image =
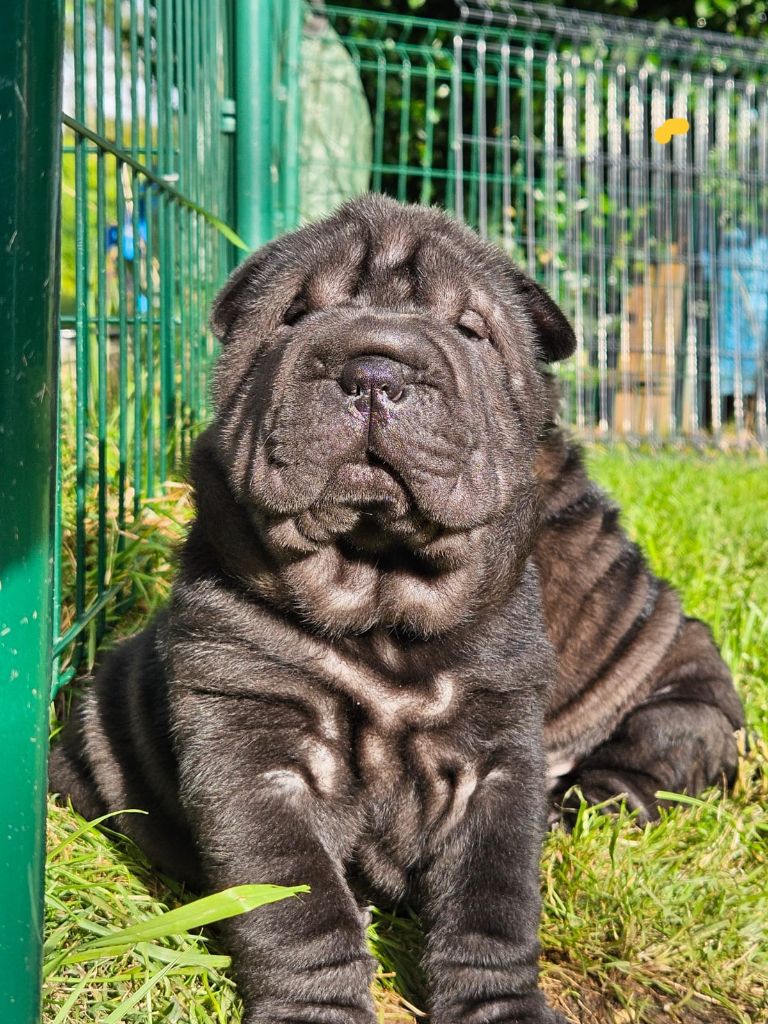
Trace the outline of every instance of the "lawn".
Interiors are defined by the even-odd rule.
[[[768,463],[755,455],[636,451],[597,447],[588,453],[593,474],[622,504],[626,528],[645,548],[652,566],[682,589],[686,610],[710,622],[747,705],[750,745],[733,795],[712,793],[671,810],[658,825],[640,831],[630,820],[582,812],[572,835],[555,832],[548,837],[541,871],[544,901],[542,984],[572,1021],[626,1024],[687,1024],[691,1022],[757,1024],[768,1021],[768,540]],[[134,846],[101,828],[87,827],[75,814],[52,806],[49,820],[44,1009],[44,1024],[188,1022],[234,1024],[240,1019],[237,997],[227,973],[227,959],[214,943],[195,932],[110,948],[109,955],[84,948],[97,936],[137,923],[194,897],[157,877]],[[376,914],[370,940],[382,966],[375,988],[382,1021],[410,1020],[425,1004],[418,964],[419,924],[404,910],[398,915]],[[144,595],[132,622],[167,593],[173,545],[182,533],[188,506],[178,485],[150,507],[113,573],[137,574]]]

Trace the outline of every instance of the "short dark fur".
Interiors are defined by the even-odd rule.
[[[587,477],[579,449],[553,422],[542,434],[536,466],[544,510],[533,557],[540,574],[545,621],[557,655],[558,675],[547,702],[545,729],[554,812],[562,809],[564,795],[577,784],[590,803],[600,803],[620,794],[643,823],[658,817],[657,791],[695,794],[723,780],[732,781],[737,765],[736,731],[744,726],[743,711],[728,669],[718,653],[707,625],[684,615],[676,591],[650,572],[638,547],[628,540],[619,523],[618,510]],[[574,794],[565,804],[572,808],[579,798]]]
[[[217,419],[196,444],[192,470],[198,512],[184,548],[170,606],[144,633],[116,648],[77,707],[51,760],[51,786],[87,815],[130,807],[151,811],[119,820],[161,867],[205,889],[256,881],[311,884],[312,894],[236,918],[226,927],[249,1022],[298,1021],[343,1024],[374,1020],[360,899],[411,900],[421,911],[428,933],[426,958],[434,1022],[559,1021],[537,989],[538,857],[546,810],[545,735],[559,796],[576,780],[593,800],[624,791],[642,814],[653,816],[658,786],[697,789],[732,769],[740,707],[705,627],[683,619],[674,592],[653,577],[617,525],[615,511],[585,477],[576,451],[552,425],[553,394],[541,361],[563,358],[575,347],[572,331],[557,307],[498,251],[440,213],[371,196],[349,203],[332,217],[267,246],[235,272],[213,307],[212,325],[224,344],[216,379]]]

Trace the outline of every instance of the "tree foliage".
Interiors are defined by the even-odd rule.
[[[768,0],[641,0],[569,0],[568,7],[605,14],[634,17],[657,21],[664,20],[675,26],[721,31],[744,37],[768,37]],[[459,7],[456,0],[369,0],[365,5],[368,10],[402,14],[411,14],[444,20],[457,19]],[[355,0],[335,0],[347,6],[364,6]]]

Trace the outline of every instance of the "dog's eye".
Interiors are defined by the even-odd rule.
[[[460,318],[456,326],[458,331],[464,336],[473,340],[484,340],[488,338],[488,333],[486,325],[479,315],[471,311],[467,311]]]
[[[283,318],[284,325],[293,326],[307,314],[308,310],[304,301],[300,299],[296,299],[290,305]]]

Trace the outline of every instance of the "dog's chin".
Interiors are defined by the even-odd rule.
[[[318,504],[349,508],[360,512],[363,519],[372,517],[384,523],[406,519],[412,511],[413,503],[402,483],[392,469],[381,464],[368,462],[342,464],[325,489]]]
[[[384,465],[355,463],[342,466],[334,475],[317,501],[303,511],[291,516],[268,516],[253,510],[251,516],[253,524],[274,554],[300,557],[330,545],[336,546],[343,557],[371,559],[381,567],[410,564],[419,571],[455,569],[466,555],[464,538],[469,531],[434,523],[424,515],[396,473]]]

